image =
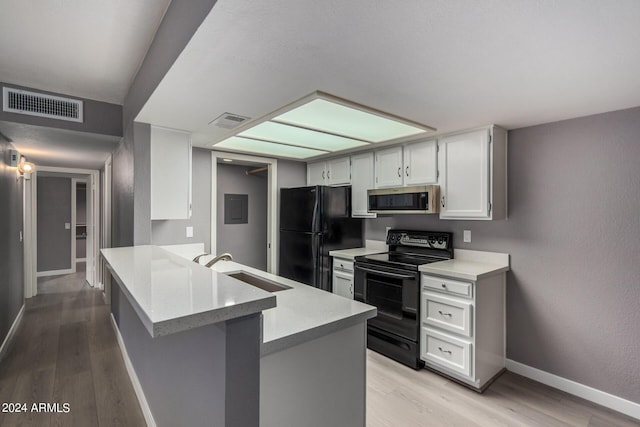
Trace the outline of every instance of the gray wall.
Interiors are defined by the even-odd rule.
[[[133,144],[133,125],[126,129],[125,134],[117,149],[113,152],[112,161],[112,221],[111,233],[112,247],[121,247],[133,245],[134,235],[134,167]]]
[[[152,232],[151,244],[158,245],[197,243],[204,242],[206,252],[210,252],[211,244],[211,157],[211,151],[206,149],[194,148],[192,152],[192,217],[188,220],[164,220],[151,222]],[[186,226],[192,226],[194,233],[192,238],[186,238]]]
[[[230,252],[236,262],[266,271],[267,267],[267,197],[268,189],[266,172],[247,176],[244,172],[255,167],[217,164],[217,220],[216,237],[217,253]],[[248,194],[248,224],[224,224],[224,194]]]
[[[60,177],[37,177],[37,272],[72,269],[71,250],[72,229],[65,229],[65,223],[71,223],[71,179]]]
[[[436,216],[409,216],[380,218],[365,221],[366,238],[383,239],[386,226],[454,232],[454,247],[511,253],[511,271],[507,277],[507,358],[616,395],[640,404],[640,342],[638,330],[640,322],[640,108],[625,110],[509,131],[509,220],[491,222],[438,220]],[[464,229],[472,230],[472,244],[461,242]]]
[[[151,161],[150,157],[151,131],[149,124],[133,122],[134,156],[134,196],[136,193],[140,197],[134,197],[134,244],[137,245],[151,244],[151,220],[150,179]]]
[[[75,99],[83,101],[83,121],[82,123],[18,114],[0,110],[0,121],[7,121],[32,125],[63,129],[116,136],[122,136],[123,132],[122,123],[123,108],[119,105],[61,94],[10,84],[0,83],[0,86],[4,86],[47,94]],[[2,101],[3,93],[0,90],[0,104]]]
[[[9,167],[9,151],[12,147],[0,137],[0,201],[0,261],[0,343],[3,342],[8,332],[16,318],[24,300],[23,273],[24,266],[23,253],[23,245],[19,238],[23,222],[23,180],[16,180],[16,168]]]

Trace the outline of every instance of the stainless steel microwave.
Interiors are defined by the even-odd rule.
[[[368,202],[368,211],[373,213],[388,214],[425,214],[438,213],[439,186],[435,185],[423,185],[421,186],[395,187],[394,188],[374,189],[367,190]]]

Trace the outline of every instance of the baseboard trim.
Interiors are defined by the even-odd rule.
[[[506,366],[507,370],[576,396],[637,419],[640,419],[640,404],[576,382],[509,359],[506,359]]]
[[[37,272],[35,277],[45,277],[52,276],[69,274],[73,273],[73,269],[64,269],[62,270],[54,270]]]
[[[115,332],[117,340],[126,368],[128,374],[131,381],[146,422],[148,427],[156,427],[156,424],[138,378],[125,347],[124,342],[114,317],[110,313],[111,322]]]
[[[1,362],[4,358],[11,342],[12,341],[17,330],[22,320],[25,308],[25,305],[23,304],[16,317],[12,325],[2,343],[0,347],[0,360]]]

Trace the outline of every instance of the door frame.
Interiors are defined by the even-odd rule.
[[[74,273],[77,271],[76,265],[78,261],[77,254],[77,189],[78,183],[84,183],[87,189],[89,185],[89,180],[86,178],[71,178],[72,194],[71,192],[72,206],[71,224],[72,230],[72,269]],[[85,254],[84,262],[86,262],[86,252]],[[88,200],[84,203],[88,204]],[[86,219],[85,224],[86,226]]]
[[[61,174],[88,175],[87,187],[93,189],[93,196],[87,202],[87,207],[92,204],[92,230],[87,226],[87,232],[94,235],[92,248],[87,247],[87,254],[90,249],[94,253],[92,265],[87,262],[87,282],[92,286],[100,286],[98,279],[98,258],[100,246],[100,182],[100,170],[60,167],[38,166],[36,171],[31,175],[31,208],[25,216],[25,236],[29,236],[30,241],[25,245],[25,268],[31,270],[25,274],[25,299],[37,295],[37,180],[38,172],[45,172]],[[72,253],[72,268],[75,272],[74,258],[76,254]],[[74,239],[72,239],[72,248],[75,248]],[[76,213],[72,211],[72,218]],[[27,245],[31,250],[26,250]]]
[[[210,252],[217,255],[216,241],[217,227],[217,163],[218,159],[227,159],[257,163],[266,164],[268,169],[267,219],[267,271],[273,274],[277,273],[278,240],[277,211],[277,196],[278,192],[277,177],[277,159],[235,153],[212,151],[212,158],[211,171],[212,177],[211,186],[211,247]]]

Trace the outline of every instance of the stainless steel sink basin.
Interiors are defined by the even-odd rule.
[[[255,287],[259,288],[268,292],[275,292],[282,291],[287,289],[291,289],[291,287],[277,283],[273,281],[266,279],[260,277],[247,272],[241,271],[234,272],[224,273],[231,277],[244,282]]]

